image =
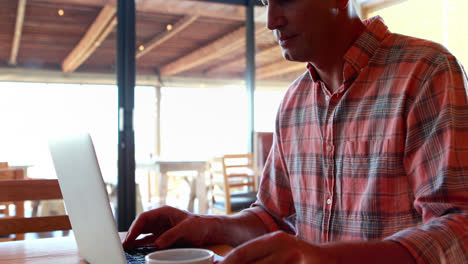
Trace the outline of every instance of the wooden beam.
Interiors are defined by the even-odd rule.
[[[220,56],[223,56],[235,49],[245,46],[245,27],[242,27],[222,37],[212,43],[202,47],[165,66],[161,70],[161,74],[168,76],[174,75],[210,61]],[[266,27],[256,27],[255,34],[257,36],[269,31]]]
[[[211,2],[180,0],[141,0],[137,5],[137,10],[141,11],[145,10],[151,12],[153,11],[165,13],[185,15],[194,15],[217,18],[222,18],[232,20],[241,20],[245,19],[245,12],[243,6],[229,5]],[[228,18],[224,15],[230,16]]]
[[[11,53],[9,63],[11,65],[16,65],[17,63],[17,59],[20,43],[24,21],[24,18],[27,0],[19,0],[18,3],[16,21],[14,35],[12,45]]]
[[[62,68],[63,72],[73,72],[99,47],[102,42],[115,27],[117,23],[116,15],[116,8],[110,5],[106,5],[101,11],[93,23],[80,41],[75,47],[63,61],[62,64]]]
[[[116,78],[114,73],[81,73],[79,72],[67,73],[57,70],[29,69],[23,68],[0,67],[0,81],[7,82],[22,82],[45,83],[85,84],[97,84],[116,85]],[[136,75],[136,85],[149,86],[156,86],[161,85],[161,81],[167,87],[221,88],[227,86],[245,86],[245,79],[241,78],[237,79],[219,78],[203,78],[181,77],[172,77],[162,76],[160,80],[156,75]],[[259,80],[256,85],[259,90],[283,90],[291,84],[287,81],[277,81]]]
[[[159,34],[152,39],[148,43],[144,44],[144,50],[137,52],[136,57],[136,59],[138,59],[147,53],[168,40],[184,29],[195,21],[199,16],[186,16],[181,19],[175,23],[172,30],[163,32],[164,33]]]
[[[245,66],[245,57],[241,57],[233,60],[229,62],[223,64],[221,68],[217,65],[209,69],[205,72],[205,74],[209,74],[214,73],[227,68],[237,67],[241,67]],[[260,57],[269,56],[273,54],[281,54],[281,49],[276,43],[274,46],[270,47],[259,52],[255,54],[256,58]]]
[[[293,62],[285,60],[284,60],[277,62],[263,66],[259,68],[257,68],[256,73],[257,77],[260,79],[264,79],[277,75],[289,73],[301,70],[301,69],[305,71],[306,67],[305,63]]]
[[[139,0],[136,4],[137,11],[146,12],[152,12],[182,15],[188,15],[209,17],[227,19],[225,20],[244,21],[245,19],[245,7],[243,6],[222,4],[221,3],[207,2],[191,0]],[[41,2],[55,3],[61,5],[65,3],[70,4],[94,6],[100,6],[109,5],[116,6],[116,0],[41,0]],[[256,9],[266,9],[262,7],[256,7]]]

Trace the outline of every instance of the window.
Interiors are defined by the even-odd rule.
[[[28,176],[42,178],[55,178],[55,174],[48,150],[47,139],[51,137],[70,133],[89,132],[92,136],[105,181],[115,182],[117,175],[117,139],[118,135],[117,96],[117,88],[113,85],[87,85],[2,82],[0,86],[0,112],[2,116],[3,128],[0,132],[0,160],[7,161],[12,165],[35,165],[28,170]],[[136,155],[137,159],[145,157],[154,149],[155,139],[155,94],[154,87],[136,87],[135,96],[135,133]]]
[[[161,146],[163,158],[185,160],[206,160],[220,154],[245,152],[247,147],[247,94],[244,87],[220,88],[186,88],[164,87],[162,91],[161,108]]]
[[[255,90],[255,131],[260,132],[273,132],[275,128],[275,121],[278,108],[282,98],[284,94],[284,91],[276,90]]]
[[[431,0],[429,5],[427,0],[408,0],[377,11],[369,13],[368,17],[379,15],[383,18],[391,31],[397,33],[417,37],[434,41],[444,45],[452,53],[457,57],[466,68],[468,64],[468,16],[465,15],[468,8],[468,1],[464,0]]]

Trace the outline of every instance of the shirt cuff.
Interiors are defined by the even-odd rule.
[[[464,241],[466,238],[466,227],[455,223],[459,221],[446,221],[449,219],[435,219],[420,227],[409,228],[396,233],[384,240],[394,241],[405,247],[413,257],[418,264],[447,263],[455,264],[456,263],[466,263],[466,254],[467,246]]]

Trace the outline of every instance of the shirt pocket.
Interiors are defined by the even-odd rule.
[[[336,181],[337,193],[342,211],[348,213],[347,217],[358,218],[363,225],[375,226],[377,222],[380,225],[399,225],[402,220],[405,221],[405,217],[410,217],[406,220],[412,222],[411,216],[412,208],[412,194],[403,164],[404,145],[404,141],[397,139],[390,139],[370,141],[351,141],[345,142],[342,156],[341,171]]]

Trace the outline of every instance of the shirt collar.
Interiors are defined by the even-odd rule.
[[[321,80],[320,77],[316,71],[315,67],[309,62],[307,64],[307,68],[309,72],[309,74],[313,82],[317,82],[317,81]]]
[[[389,33],[388,28],[384,23],[382,18],[379,16],[378,16],[362,21],[366,25],[366,29],[348,50],[345,54],[344,57],[345,62],[344,67],[343,78],[344,76],[344,83],[352,79],[368,65],[369,61],[376,52],[384,38]]]
[[[344,63],[343,78],[344,82],[354,79],[361,70],[366,67],[370,59],[376,52],[385,36],[389,33],[388,28],[384,23],[383,19],[379,16],[375,16],[362,22],[367,26],[364,31],[347,51],[344,56],[345,64]],[[320,78],[316,71],[315,67],[311,63],[307,63],[307,68],[313,81],[316,82],[320,80]]]

